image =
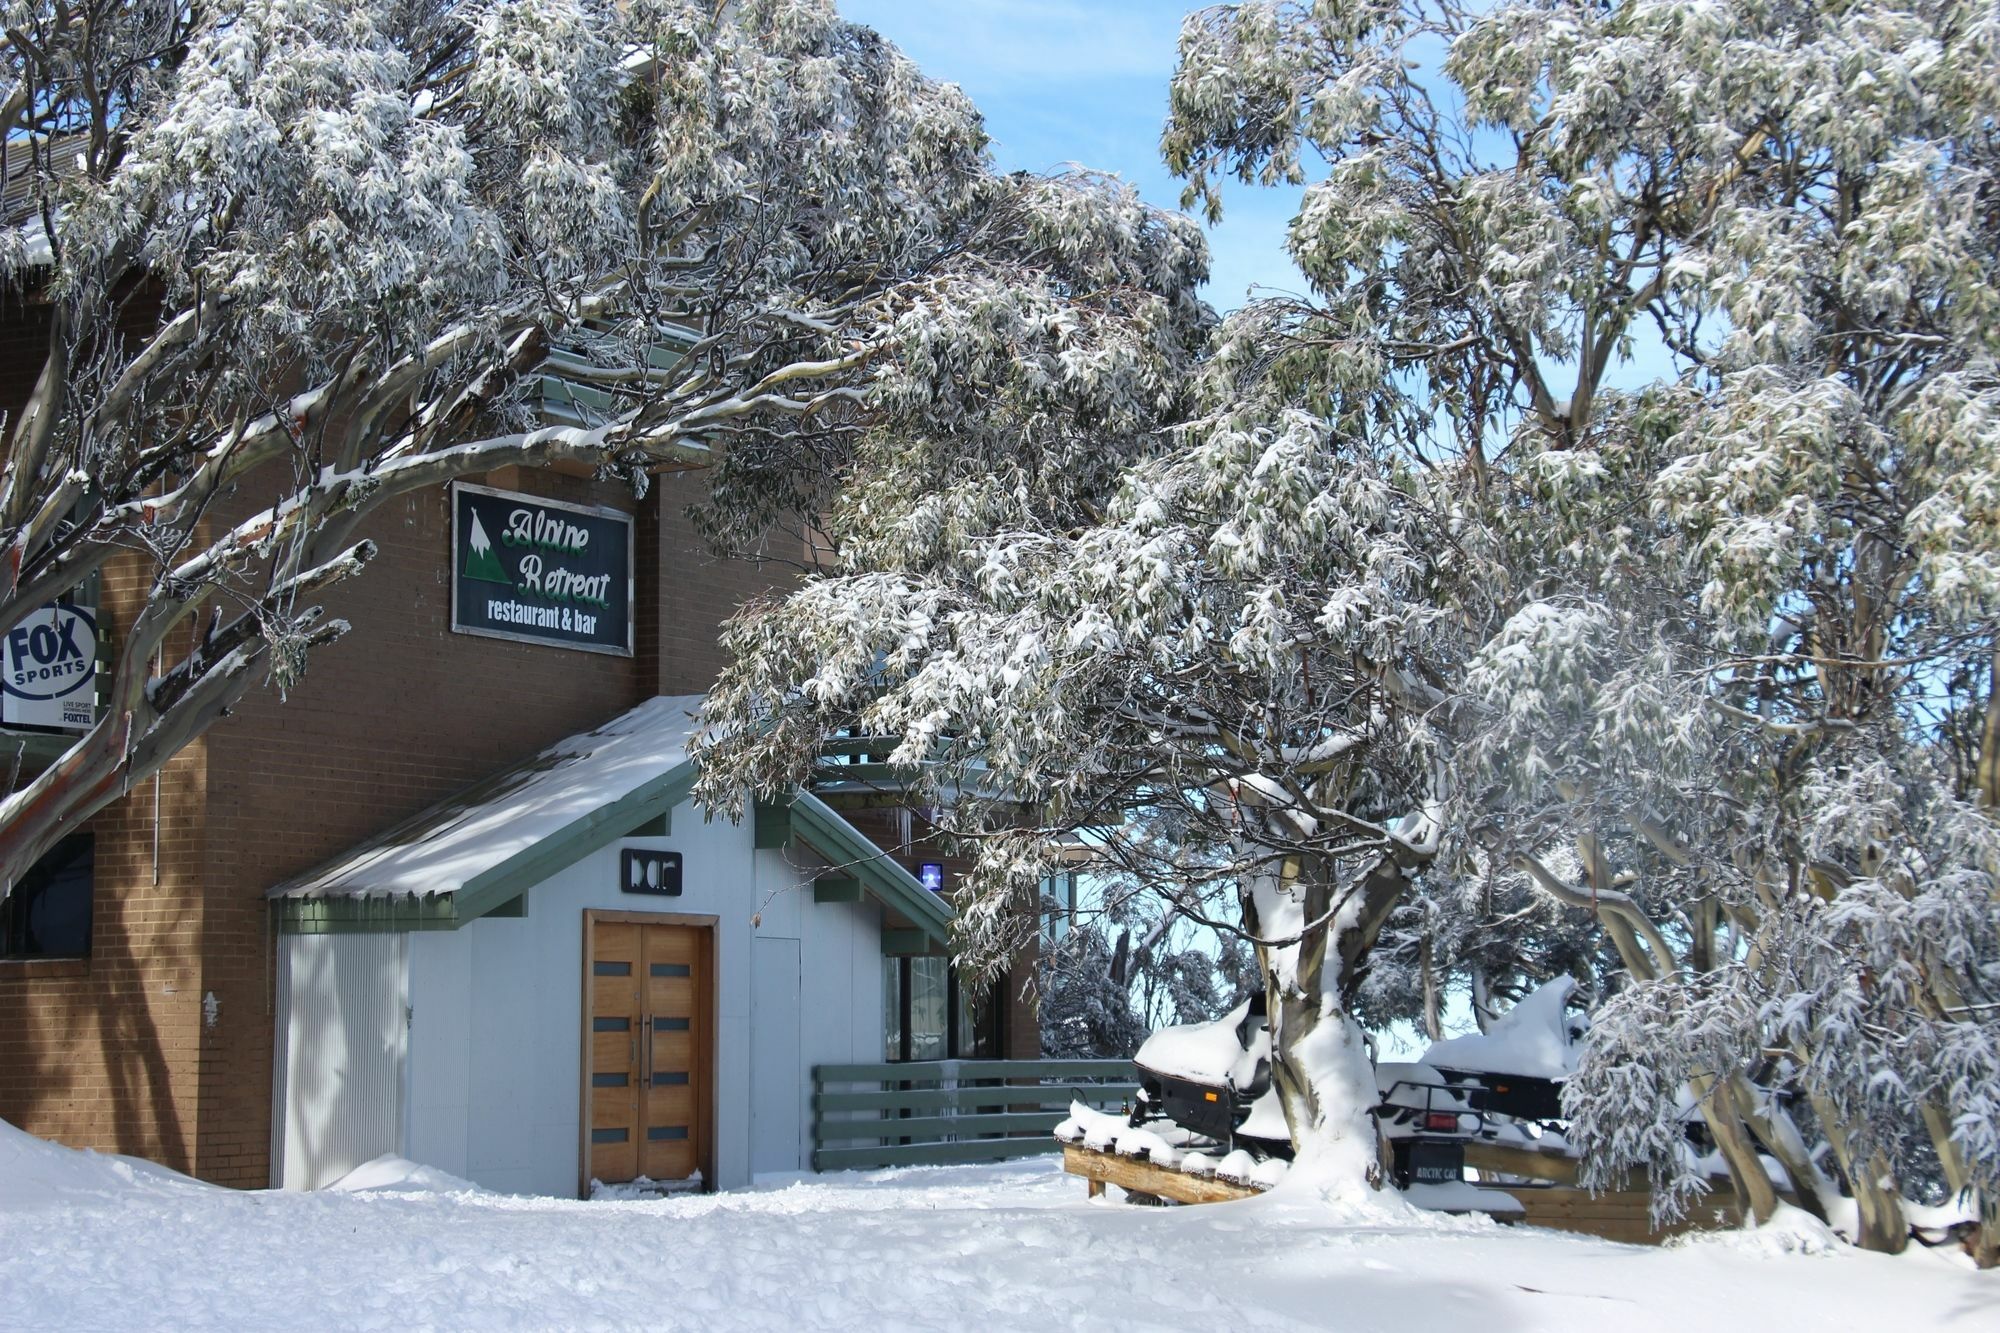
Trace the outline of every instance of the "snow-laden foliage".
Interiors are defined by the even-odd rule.
[[[827,729],[855,724],[900,735],[912,782],[980,852],[961,906],[970,958],[992,947],[1009,881],[1041,873],[1059,838],[1077,833],[1176,903],[1219,876],[1236,881],[1241,911],[1214,926],[1257,942],[1277,1028],[1278,1068],[1347,1004],[1399,1018],[1466,982],[1482,1006],[1569,969],[1604,1006],[1569,1104],[1600,1181],[1638,1164],[1658,1171],[1668,1212],[1698,1188],[1690,1125],[1755,1217],[1779,1206],[1768,1160],[1780,1161],[1806,1205],[1878,1249],[1906,1243],[1901,1197],[1935,1176],[1982,1217],[1981,1257],[2000,1255],[1991,1155],[1991,831],[2000,799],[2000,707],[1995,706],[2000,288],[2000,13],[1984,3],[1501,3],[1271,0],[1210,8],[1187,19],[1162,148],[1194,201],[1217,211],[1222,177],[1306,186],[1288,241],[1311,296],[1253,303],[1214,330],[1179,427],[1144,446],[1113,486],[1104,467],[1052,479],[1068,498],[1042,498],[1011,463],[907,480],[922,504],[843,511],[849,562],[737,625],[721,708],[740,727],[710,752],[718,772],[776,787],[796,776]],[[1302,1139],[1325,1105],[1287,1102]]]
[[[707,749],[711,799],[728,800],[735,780],[779,788],[808,763],[821,738],[842,726],[901,738],[895,759],[907,767],[915,800],[946,811],[950,828],[974,846],[974,869],[959,889],[962,965],[996,967],[1005,958],[1012,886],[1045,872],[1054,834],[1085,828],[1102,859],[1164,892],[1181,911],[1214,922],[1193,899],[1217,878],[1239,885],[1239,910],[1223,923],[1259,948],[1282,1036],[1287,1011],[1303,1036],[1328,1012],[1335,1013],[1359,983],[1366,942],[1394,901],[1404,866],[1419,864],[1435,851],[1428,768],[1411,773],[1408,762],[1432,748],[1430,714],[1442,697],[1427,682],[1426,660],[1450,658],[1460,623],[1431,598],[1473,577],[1424,473],[1387,462],[1297,410],[1268,417],[1220,412],[1190,423],[1178,447],[1135,465],[1111,494],[1075,497],[1102,520],[1074,533],[1043,523],[974,543],[942,524],[921,561],[849,568],[745,617],[731,630],[738,663],[712,694],[712,708],[742,721]],[[849,553],[867,547],[869,515],[835,514],[836,537],[863,529]],[[1312,1103],[1304,1076],[1295,1086],[1300,1123],[1308,1128],[1329,1114]],[[978,497],[992,483],[983,473],[926,501],[948,506],[951,490]],[[1335,1010],[1322,1012],[1321,965],[1331,956]]]
[[[1216,932],[1203,922],[1225,912],[1232,886],[1223,882],[1187,887],[1176,900],[1157,894],[1148,878],[1135,872],[1090,876],[1077,906],[1063,914],[1075,927],[1042,935],[1035,979],[1043,1054],[1093,1057],[1133,1055],[1148,1033],[1168,1024],[1204,1023],[1232,1009],[1264,986],[1252,949],[1236,935]],[[1168,837],[1165,820],[1148,820],[1153,837]]]
[[[1049,1058],[1094,1058],[1131,1056],[1148,1033],[1134,1009],[1130,988],[1115,972],[1115,951],[1095,923],[1082,925],[1047,950],[1042,958],[1037,1013],[1042,1054]]]
[[[11,624],[127,552],[138,552],[151,590],[120,646],[100,725],[41,779],[0,806],[0,884],[10,883],[58,831],[155,768],[265,673],[283,688],[342,624],[321,620],[312,599],[372,556],[354,526],[386,498],[503,465],[583,464],[644,489],[648,471],[666,465],[710,470],[709,532],[722,542],[848,513],[839,530],[889,553],[933,525],[1079,521],[1064,478],[1113,472],[1173,402],[1204,317],[1192,294],[1207,262],[1197,231],[1111,180],[993,175],[976,110],[823,0],[421,0],[417,3],[239,0],[215,8],[138,4],[97,8],[16,0],[7,7],[0,271],[41,339],[39,383],[9,428],[0,494],[0,622]],[[998,481],[951,513],[930,508],[903,468],[952,460]],[[581,423],[546,424],[544,371],[584,388]]]

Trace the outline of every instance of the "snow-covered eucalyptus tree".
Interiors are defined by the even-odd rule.
[[[121,628],[98,723],[54,766],[0,803],[0,887],[11,883],[58,834],[156,768],[262,678],[283,687],[342,625],[321,617],[313,599],[371,557],[356,525],[387,497],[510,464],[583,463],[642,487],[658,466],[711,469],[710,527],[719,537],[820,510],[842,484],[867,491],[906,444],[966,454],[1060,417],[1078,379],[1128,384],[1113,411],[1149,411],[1187,341],[1203,259],[1198,239],[1110,181],[995,176],[977,113],[954,87],[932,83],[874,33],[839,21],[829,0],[232,0],[218,5],[11,0],[7,7],[0,157],[10,209],[0,233],[0,274],[43,336],[34,391],[8,424],[0,489],[0,627],[10,626],[113,561],[137,562],[147,593],[133,623]],[[557,348],[565,375],[608,393],[611,406],[581,426],[549,426],[539,410],[540,371]],[[1076,432],[1118,427],[1101,415],[1072,421]]]
[[[1358,1136],[1364,1087],[1327,1057],[1379,929],[1416,876],[1436,914],[1476,913],[1452,953],[1491,966],[1610,960],[1606,1006],[1570,1103],[1600,1173],[1648,1163],[1669,1206],[1692,1181],[1675,1099],[1689,1087],[1750,1213],[1773,1211],[1775,1156],[1804,1201],[1878,1249],[1904,1244],[1903,1185],[1927,1173],[1983,1211],[1982,1258],[1994,1257],[2000,869],[1991,852],[2000,785],[1995,626],[2000,614],[2000,257],[2000,16],[1982,3],[1411,3],[1325,0],[1219,6],[1188,18],[1163,146],[1169,162],[1214,212],[1220,177],[1306,186],[1289,242],[1311,295],[1256,302],[1221,325],[1176,429],[1076,523],[1019,510],[985,526],[899,520],[892,504],[842,511],[845,565],[739,627],[724,703],[743,726],[713,752],[771,784],[796,771],[822,728],[856,724],[902,736],[914,779],[983,849],[964,911],[976,954],[1013,878],[1035,873],[1052,837],[1077,831],[1106,852],[1179,845],[1145,867],[1169,896],[1233,871],[1270,988],[1280,1084],[1298,1143]],[[1475,937],[1501,928],[1541,942],[1498,950]],[[995,484],[973,472],[938,497]]]
[[[1993,1259],[1996,904],[1994,677],[2000,440],[1994,435],[1996,14],[1989,5],[1633,5],[1248,7],[1199,18],[1176,106],[1207,137],[1168,141],[1202,189],[1217,166],[1284,176],[1315,149],[1328,175],[1309,189],[1293,238],[1323,298],[1259,345],[1309,394],[1370,363],[1381,368],[1381,416],[1405,422],[1418,457],[1460,461],[1466,503],[1490,541],[1498,622],[1454,683],[1452,829],[1467,900],[1513,881],[1599,918],[1634,984],[1605,1010],[1571,1101],[1600,1177],[1644,1159],[1665,1183],[1689,1186],[1674,1101],[1690,1086],[1749,1210],[1767,1216],[1777,1195],[1758,1149],[1782,1162],[1803,1202],[1877,1249],[1905,1243],[1900,1184],[1929,1157],[1944,1186],[1983,1213],[1982,1258]]]

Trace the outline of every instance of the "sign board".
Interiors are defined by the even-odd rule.
[[[0,724],[87,731],[94,724],[97,651],[96,622],[89,608],[54,602],[33,613],[0,638]]]
[[[452,629],[458,632],[627,656],[632,655],[632,517],[614,510],[578,506],[461,483],[452,487],[453,523]]]
[[[1409,1162],[1411,1178],[1415,1183],[1430,1184],[1460,1183],[1463,1179],[1464,1161],[1463,1142],[1451,1141],[1444,1142],[1420,1139],[1411,1141],[1409,1149]]]
[[[626,849],[621,852],[620,887],[624,893],[666,896],[680,896],[682,892],[682,854],[678,852]]]

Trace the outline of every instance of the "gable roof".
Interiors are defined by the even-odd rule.
[[[455,928],[487,914],[516,914],[512,906],[528,888],[688,800],[697,774],[687,749],[700,727],[701,695],[655,697],[592,731],[567,738],[390,828],[329,862],[269,889],[282,929],[297,933]],[[877,898],[939,944],[946,942],[952,908],[818,797],[801,792],[789,803],[794,834],[832,867],[853,875]]]
[[[817,796],[803,791],[792,801],[791,812],[795,835],[833,867],[855,875],[886,905],[898,912],[939,945],[947,942],[952,909],[940,895],[925,888],[919,880]]]
[[[599,728],[566,739],[416,815],[333,860],[271,889],[267,897],[293,903],[329,899],[453,898],[451,919],[436,924],[457,925],[499,907],[533,884],[685,800],[693,786],[694,768],[686,750],[699,725],[700,694],[653,698]]]

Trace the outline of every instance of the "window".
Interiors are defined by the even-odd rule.
[[[892,1062],[904,1060],[902,1006],[905,990],[902,982],[905,960],[897,957],[884,957],[883,961],[883,974],[884,1060]]]
[[[980,1028],[981,1009],[959,985],[956,969],[944,957],[892,957],[883,959],[883,1003],[884,1058],[891,1062],[965,1058],[999,1049],[997,1038],[985,1040]]]
[[[922,957],[909,959],[910,1007],[910,1060],[935,1060],[947,1058],[949,1033],[948,960],[941,957]]]
[[[10,895],[0,903],[0,958],[87,958],[90,949],[94,879],[94,835],[82,832],[63,839],[24,874]]]
[[[1044,940],[1053,945],[1065,938],[1073,924],[1076,905],[1077,876],[1074,871],[1048,876],[1040,884],[1040,894],[1044,917]]]

